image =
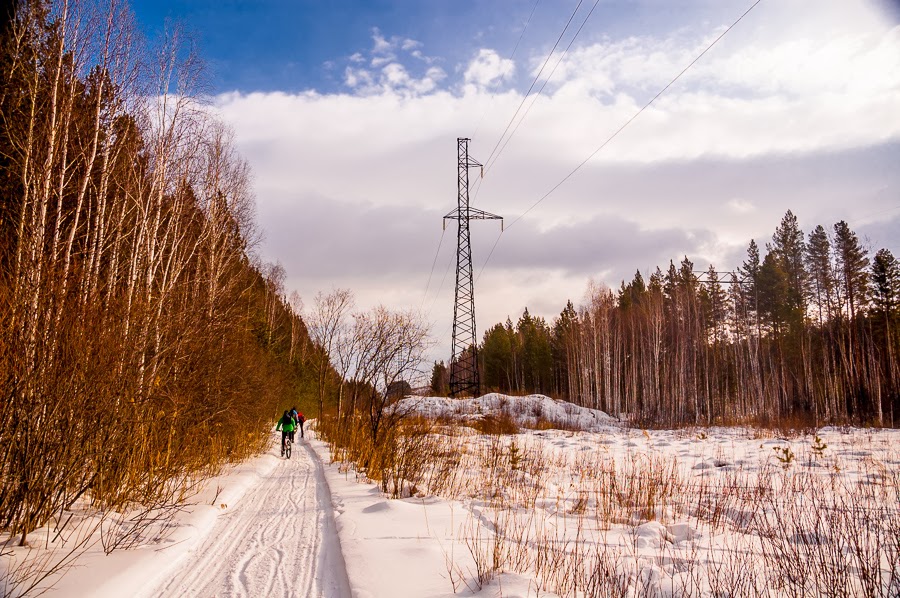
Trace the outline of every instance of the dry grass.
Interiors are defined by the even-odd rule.
[[[415,463],[390,469],[388,490],[395,497],[397,487],[467,503],[469,516],[458,537],[475,569],[466,572],[447,557],[454,588],[477,589],[507,570],[532,577],[536,591],[569,596],[727,596],[736,597],[791,596],[900,596],[900,472],[872,456],[858,460],[859,473],[848,477],[834,449],[811,437],[794,437],[795,459],[787,465],[765,451],[759,466],[746,469],[731,467],[708,476],[685,470],[675,458],[656,453],[613,454],[597,435],[598,444],[579,451],[558,449],[538,435],[505,433],[493,426],[491,435],[446,434],[458,428],[416,423],[399,431],[400,460],[407,458],[403,442],[414,448]],[[709,461],[723,467],[727,460],[719,447]],[[702,442],[702,431],[693,430],[683,437]]]

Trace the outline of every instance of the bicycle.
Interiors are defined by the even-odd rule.
[[[282,455],[289,460],[291,456],[292,444],[290,437],[287,435],[285,435],[282,445]]]

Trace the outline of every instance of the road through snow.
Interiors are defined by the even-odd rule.
[[[293,459],[283,460],[254,488],[248,491],[231,511],[222,515],[207,537],[163,584],[151,592],[151,596],[237,597],[282,596],[341,598],[350,595],[350,587],[335,527],[331,496],[320,460],[306,442],[300,441],[294,448]]]

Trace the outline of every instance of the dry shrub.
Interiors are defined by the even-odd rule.
[[[558,428],[553,422],[545,418],[541,417],[536,422],[532,429],[540,431],[544,431]]]
[[[380,483],[382,490],[394,499],[414,494],[434,484],[440,484],[450,478],[456,469],[453,464],[452,451],[448,451],[444,436],[437,434],[435,423],[421,418],[401,419],[382,429],[377,444],[373,439],[364,417],[357,413],[340,418],[327,416],[318,424],[317,433],[331,446],[332,460],[352,464],[361,476]]]
[[[471,421],[469,425],[481,433],[488,435],[513,435],[519,433],[519,428],[513,416],[505,411],[501,411],[493,414],[487,414],[480,418]]]
[[[378,474],[384,490],[395,497],[417,490],[469,502],[469,518],[459,538],[476,564],[468,580],[459,566],[447,563],[454,587],[478,588],[506,570],[532,576],[539,591],[565,595],[607,596],[704,595],[759,598],[776,594],[787,596],[897,596],[900,581],[900,474],[876,459],[862,459],[860,479],[846,477],[821,468],[808,471],[800,465],[807,455],[799,455],[796,465],[786,469],[774,462],[758,471],[734,469],[710,477],[682,474],[675,459],[656,454],[637,454],[616,458],[599,445],[593,450],[570,452],[546,445],[541,437],[526,434],[450,435],[455,428],[411,419],[396,428],[392,443],[394,460],[382,461]],[[652,520],[665,524],[687,520],[698,535],[676,544],[664,531],[658,548],[638,547],[637,537],[622,542],[620,532]],[[348,445],[334,454],[355,455],[365,463],[365,449]],[[334,426],[330,434],[354,438],[353,426]],[[377,470],[359,465],[372,477]]]

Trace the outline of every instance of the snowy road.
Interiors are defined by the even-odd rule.
[[[239,501],[233,510],[221,516],[207,537],[168,580],[149,595],[154,596],[236,597],[283,596],[339,598],[350,595],[349,584],[335,529],[333,506],[321,463],[307,443],[302,441],[294,447],[292,459],[282,461]]]

